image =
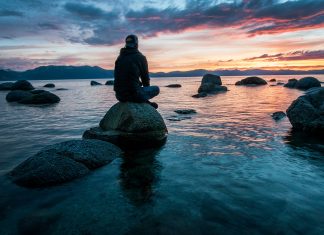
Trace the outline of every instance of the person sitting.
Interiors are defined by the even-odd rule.
[[[115,78],[114,85],[114,89],[116,98],[121,102],[150,103],[154,108],[158,108],[158,104],[148,101],[159,94],[160,90],[158,86],[150,86],[150,79],[148,69],[148,65],[146,57],[138,50],[138,39],[136,35],[128,35],[125,40],[125,47],[120,49],[120,54],[117,59],[115,63],[114,78]]]

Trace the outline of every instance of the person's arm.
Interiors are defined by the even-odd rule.
[[[148,66],[147,60],[145,56],[143,56],[141,76],[141,80],[144,87],[150,86],[150,79],[149,75]]]

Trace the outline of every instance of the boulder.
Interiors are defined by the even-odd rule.
[[[299,130],[310,133],[324,135],[324,88],[320,88],[314,88],[307,91],[305,95],[301,96],[294,101],[292,103],[287,110],[287,114],[288,118],[292,125],[294,130]]]
[[[14,83],[12,82],[4,82],[6,83],[1,83],[0,86],[0,90],[11,90]]]
[[[28,91],[14,90],[16,91],[10,91],[6,96],[7,103],[8,102],[17,102],[23,99],[25,99],[31,97],[33,94]]]
[[[103,85],[100,83],[95,81],[91,81],[90,84],[92,86]]]
[[[270,79],[269,82],[276,82],[276,79]]]
[[[31,83],[26,80],[18,80],[20,81],[15,81],[17,82],[13,83],[11,90],[33,90],[34,88]]]
[[[201,92],[199,93],[191,96],[194,98],[199,98],[206,97],[208,94],[205,92]]]
[[[223,92],[227,91],[227,87],[223,86],[221,86],[222,84],[221,78],[217,75],[207,74],[203,76],[200,87],[198,89],[198,93],[206,92],[207,93],[212,93]],[[194,97],[197,98],[197,95]]]
[[[171,88],[178,88],[182,87],[181,84],[168,84],[170,85],[166,85],[166,87]]]
[[[83,133],[83,138],[88,139],[98,139],[110,142],[122,148],[135,148],[140,149],[150,147],[160,146],[164,144],[167,138],[167,129],[163,119],[159,113],[150,105],[146,103],[119,102],[110,108],[106,114],[100,122],[99,127],[91,128]]]
[[[205,74],[202,79],[201,84],[210,83],[217,85],[222,85],[221,77],[217,75],[209,74]]]
[[[284,87],[291,88],[295,88],[296,85],[298,80],[293,78],[294,79],[290,79],[289,78],[288,83],[285,84]]]
[[[114,85],[114,80],[109,80],[107,81],[106,81],[105,85]]]
[[[44,85],[44,87],[49,88],[54,88],[55,86],[55,84],[51,83],[47,83],[49,84]]]
[[[50,92],[42,90],[36,90],[28,91],[14,90],[16,91],[12,91],[7,94],[6,99],[9,102],[17,102],[23,104],[49,104],[56,103],[60,101],[60,98],[56,95]]]
[[[254,86],[261,85],[265,85],[268,83],[263,79],[259,77],[253,76],[252,77],[248,77],[239,81],[234,84],[237,85],[241,85]]]
[[[271,115],[274,120],[277,121],[281,120],[282,118],[286,117],[286,114],[282,111],[277,111],[279,112],[275,112]]]
[[[121,156],[122,152],[118,147],[106,142],[98,140],[72,140],[46,147],[36,154],[24,161],[12,170],[9,174],[9,176],[13,182],[21,186],[28,187],[44,187],[54,185],[75,179],[85,175],[94,169],[107,164],[117,157]]]
[[[321,87],[321,84],[319,80],[313,77],[305,77],[297,81],[296,86],[295,86],[297,89],[306,90],[310,88],[317,87]]]

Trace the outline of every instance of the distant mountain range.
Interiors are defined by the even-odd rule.
[[[0,69],[0,80],[4,81],[7,80],[19,80],[23,79],[30,80],[48,80],[71,79],[113,78],[114,70],[107,70],[97,66],[52,66],[43,66],[33,69],[20,72],[16,71]],[[211,73],[216,74],[222,76],[240,76],[263,75],[299,75],[320,74],[324,74],[324,70],[310,70],[306,71],[290,70],[263,70],[259,69],[247,70],[209,70],[197,69],[199,70],[182,71],[162,72],[150,73],[150,77],[189,77],[202,76],[207,73]]]

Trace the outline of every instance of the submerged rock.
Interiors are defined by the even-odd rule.
[[[21,186],[30,187],[44,187],[66,182],[85,175],[94,169],[107,164],[117,157],[121,156],[122,152],[117,146],[98,140],[71,140],[46,147],[36,154],[23,162],[13,169],[9,174],[9,176],[13,182]]]
[[[324,133],[324,88],[314,88],[307,91],[305,95],[301,96],[294,101],[292,103],[287,110],[287,115],[292,125],[295,130],[300,130],[306,132],[323,135]]]
[[[18,80],[20,81],[16,81],[15,84],[14,82],[11,89],[14,90],[33,90],[34,88],[31,83],[26,80]]]
[[[106,81],[105,85],[114,85],[114,80],[109,80],[107,81]]]
[[[321,84],[319,80],[313,77],[305,77],[297,81],[296,86],[297,89],[306,90],[310,88],[317,87],[321,87]]]
[[[242,80],[235,83],[235,85],[248,85],[246,86],[251,85],[255,86],[258,85],[265,85],[268,83],[263,79],[259,77],[253,76],[252,77],[248,77],[244,79],[242,79]]]
[[[168,84],[170,85],[166,85],[166,87],[171,88],[178,88],[182,87],[181,84]]]
[[[49,88],[54,88],[55,86],[55,84],[51,83],[47,83],[49,84],[44,85],[44,87]]]
[[[28,91],[14,90],[16,91],[12,91],[7,94],[6,99],[9,102],[17,102],[23,104],[49,104],[56,103],[60,101],[60,98],[56,95],[50,92],[42,90],[36,90]]]
[[[92,86],[103,85],[100,83],[95,81],[91,81],[90,84]]]
[[[282,118],[286,117],[286,114],[282,111],[277,111],[279,112],[275,112],[271,115],[274,120],[277,121],[281,120]]]
[[[6,83],[1,83],[0,86],[0,90],[11,90],[14,83],[12,82],[4,82]]]
[[[167,138],[167,129],[163,119],[159,113],[150,105],[146,103],[119,102],[110,108],[104,117],[100,122],[99,127],[95,127],[88,130],[83,134],[83,138],[88,139],[98,139],[110,142],[124,148],[135,148],[140,149],[150,147],[160,146],[164,144]]]
[[[173,111],[179,114],[192,114],[197,113],[196,110],[192,109],[180,109]]]
[[[289,79],[287,84],[284,85],[284,87],[291,88],[295,88],[296,85],[298,80],[293,78],[294,79]]]

